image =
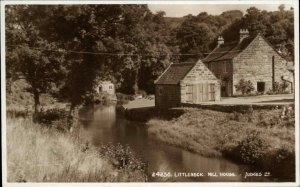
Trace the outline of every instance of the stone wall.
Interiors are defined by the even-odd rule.
[[[257,91],[257,82],[265,82],[265,92],[272,89],[272,61],[273,55],[275,62],[275,81],[282,82],[281,77],[286,76],[291,77],[292,73],[288,71],[287,61],[278,54],[265,40],[261,35],[258,35],[249,45],[246,49],[233,59],[233,94],[238,95],[242,93],[237,92],[234,85],[237,85],[239,81],[243,78],[246,80],[250,80],[253,84],[255,91]],[[291,90],[290,86],[286,90]]]
[[[218,101],[220,100],[220,82],[216,77],[200,59],[188,74],[187,74],[183,80],[182,79],[180,83],[181,89],[180,87],[181,93],[181,103],[186,103],[187,101],[187,85],[200,84],[214,84],[215,86],[215,100]]]
[[[176,107],[180,106],[180,88],[179,84],[175,85],[155,85],[155,106],[159,108],[165,108]]]

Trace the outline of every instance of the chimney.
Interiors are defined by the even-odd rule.
[[[249,36],[249,32],[248,29],[240,29],[240,33],[238,34],[240,34],[240,38],[239,40],[241,43],[243,39]]]
[[[218,47],[222,44],[224,44],[224,40],[222,36],[219,36],[218,38],[217,47]]]

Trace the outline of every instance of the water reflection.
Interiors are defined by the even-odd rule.
[[[148,163],[148,170],[151,175],[154,172],[170,172],[173,176],[175,173],[190,172],[199,172],[204,174],[204,177],[178,177],[164,178],[156,177],[149,179],[153,181],[231,181],[245,181],[244,172],[250,170],[250,169],[245,166],[237,164],[222,158],[207,158],[191,152],[183,150],[179,148],[167,145],[154,140],[148,136],[147,129],[144,124],[139,124],[125,120],[122,116],[117,115],[116,108],[113,104],[109,106],[96,106],[92,109],[86,109],[81,112],[81,118],[86,127],[86,130],[90,132],[92,137],[91,137],[95,146],[108,143],[120,143],[124,145],[129,145],[134,151],[142,156]],[[237,176],[231,177],[219,177],[207,176],[208,172],[220,174],[218,172],[232,172]],[[262,178],[258,180],[268,180],[270,179]]]

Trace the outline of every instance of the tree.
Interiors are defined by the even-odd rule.
[[[284,10],[284,6],[279,6],[279,11],[268,12],[266,11],[262,11],[254,7],[249,8],[246,13],[242,18],[237,20],[222,32],[222,34],[226,42],[233,41],[239,39],[237,38],[240,29],[248,29],[251,35],[258,33],[260,33],[265,36],[268,41],[275,47],[279,49],[285,57],[292,59],[294,58],[294,14],[292,10]]]
[[[33,94],[35,114],[39,111],[40,99],[40,95],[47,92],[52,89],[53,85],[57,83],[61,78],[62,74],[61,67],[62,69],[61,63],[63,60],[63,54],[50,52],[57,49],[56,44],[48,41],[41,37],[43,34],[41,28],[46,20],[39,16],[41,10],[36,8],[30,8],[26,6],[10,6],[6,7],[6,23],[7,21],[6,27],[7,63],[7,77],[14,79],[23,78],[29,85],[27,91]],[[30,19],[36,15],[37,19]]]
[[[124,92],[136,94],[141,88],[146,90],[149,93],[154,93],[154,81],[169,63],[171,50],[169,48],[166,43],[169,41],[170,37],[168,34],[168,28],[164,19],[164,12],[159,12],[155,14],[151,13],[147,6],[143,5],[131,5],[122,7],[124,12],[124,19],[122,23],[124,26],[120,35],[122,39],[123,47],[125,53],[131,55],[124,56],[122,63],[124,65],[121,70],[124,78],[120,89]]]

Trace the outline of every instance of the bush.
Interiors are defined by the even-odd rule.
[[[286,90],[288,88],[289,84],[288,85],[287,81],[282,81],[281,83],[277,82],[274,82],[274,90],[270,89],[271,90],[267,91],[267,94],[271,95],[278,94],[285,94],[290,92]]]
[[[254,91],[254,87],[252,82],[249,80],[247,81],[243,79],[241,79],[238,84],[239,85],[235,85],[235,87],[237,91],[241,91],[242,93],[242,95],[249,94],[253,91]]]
[[[257,164],[259,160],[263,157],[264,153],[268,147],[267,143],[266,142],[260,135],[257,131],[253,131],[249,133],[249,135],[240,142],[238,146],[239,148],[241,159],[244,163],[249,164]]]
[[[34,118],[35,122],[39,123],[44,124],[50,125],[51,124],[55,121],[66,119],[67,119],[68,115],[68,113],[65,109],[61,109],[53,108],[55,109],[50,109],[45,111],[41,110],[41,111],[34,115]]]
[[[294,148],[292,149],[290,149],[286,147],[282,147],[276,151],[275,161],[273,164],[273,173],[274,173],[281,176],[286,179],[290,180],[294,180],[295,174],[295,155]]]
[[[116,93],[116,96],[119,103],[125,104],[129,102],[130,101],[134,100],[134,96],[130,95],[128,95],[121,93]]]
[[[126,169],[134,171],[135,170],[143,171],[144,173],[148,172],[146,170],[146,164],[141,158],[134,154],[134,153],[128,145],[124,146],[119,143],[117,145],[111,144],[105,145],[100,148],[100,154],[106,158],[108,158],[116,168],[121,169]]]

